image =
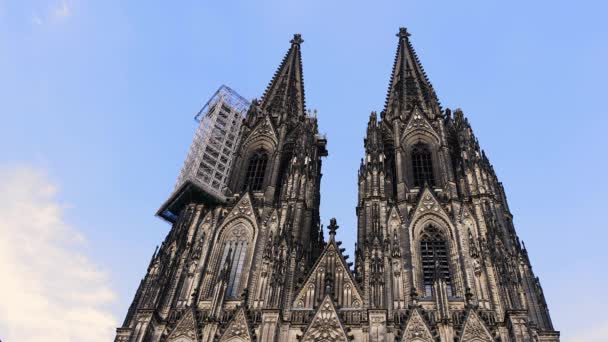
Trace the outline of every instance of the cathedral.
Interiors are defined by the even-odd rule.
[[[535,276],[524,244],[517,237],[503,187],[461,110],[443,109],[410,41],[410,34],[402,27],[397,35],[397,49],[384,110],[371,113],[363,141],[366,150],[358,170],[357,241],[352,262],[338,239],[339,224],[332,218],[323,232],[319,211],[322,160],[328,155],[326,138],[319,133],[317,116],[306,110],[301,54],[302,36],[295,34],[290,47],[260,100],[253,100],[239,119],[239,134],[221,196],[205,196],[196,185],[178,187],[164,216],[173,226],[152,258],[121,327],[117,329],[115,342],[308,341],[416,342],[495,341],[559,341],[559,332],[554,330],[539,279]],[[356,227],[343,227],[350,235]]]

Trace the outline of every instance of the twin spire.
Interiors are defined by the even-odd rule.
[[[410,35],[406,28],[401,27],[397,36],[399,40],[396,55],[392,72],[384,111],[386,118],[392,118],[401,116],[405,117],[416,105],[432,116],[441,112],[440,105],[435,92],[409,40]]]
[[[435,92],[409,40],[410,35],[405,28],[400,28],[398,35],[399,40],[387,96],[384,113],[387,118],[404,117],[416,106],[422,109],[431,118],[441,113],[441,108]],[[300,34],[295,34],[290,42],[291,46],[269,84],[260,103],[260,108],[273,116],[284,119],[301,117],[305,115],[305,98],[302,68],[302,62],[300,45],[304,42]]]
[[[305,116],[305,102],[301,55],[300,46],[303,41],[300,34],[294,34],[294,38],[290,41],[291,46],[278,69],[269,84],[263,96],[259,107],[274,116],[297,117]]]

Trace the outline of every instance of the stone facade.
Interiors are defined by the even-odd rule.
[[[241,128],[242,137],[235,157],[226,202],[193,201],[183,206],[162,246],[155,253],[115,341],[133,342],[279,341],[559,341],[559,333],[553,329],[539,280],[535,277],[525,248],[516,235],[503,188],[461,110],[443,110],[417,58],[405,29],[401,29],[386,105],[381,114],[371,113],[365,139],[365,154],[358,172],[357,241],[354,268],[336,237],[338,226],[333,218],[329,224],[327,241],[322,233],[319,212],[322,157],[327,156],[326,139],[318,133],[317,118],[305,109],[300,47],[303,40],[297,34],[260,102],[254,99]]]

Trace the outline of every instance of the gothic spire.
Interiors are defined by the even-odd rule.
[[[384,112],[388,119],[400,116],[406,117],[407,113],[416,105],[420,107],[432,118],[440,112],[440,106],[435,92],[413,48],[409,39],[410,34],[402,27],[397,35],[399,39],[396,55],[390,81]]]
[[[301,55],[300,46],[303,41],[300,34],[294,34],[290,48],[269,84],[262,98],[260,107],[275,117],[290,118],[297,118],[305,115],[305,102]]]

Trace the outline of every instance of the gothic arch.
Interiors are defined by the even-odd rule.
[[[423,143],[433,147],[437,146],[441,143],[438,135],[434,132],[426,130],[415,130],[410,132],[406,131],[402,138],[402,146],[408,147],[413,145],[417,143]]]
[[[250,132],[243,142],[241,150],[248,150],[252,148],[260,147],[260,145],[264,145],[264,147],[270,150],[275,150],[278,143],[278,140],[272,123],[266,115]]]
[[[233,191],[240,191],[244,185],[248,167],[251,157],[255,154],[263,151],[267,154],[268,160],[265,166],[263,185],[267,184],[274,167],[275,153],[277,149],[278,141],[271,122],[265,117],[248,135],[242,142],[240,147],[237,149],[238,155],[234,164],[231,183]]]
[[[416,132],[406,137],[403,141],[401,149],[403,164],[402,166],[407,184],[411,187],[421,187],[424,185],[416,185],[415,181],[413,165],[414,161],[413,156],[414,151],[419,149],[422,147],[428,149],[430,156],[430,161],[432,173],[432,177],[434,181],[430,186],[441,186],[442,184],[441,178],[440,155],[439,150],[440,142],[436,136],[423,132]]]
[[[260,136],[245,142],[242,147],[242,151],[244,151],[243,156],[247,157],[255,151],[262,149],[266,151],[270,154],[274,153],[277,144],[275,140],[270,137],[266,136]]]
[[[213,259],[210,263],[210,270],[214,270],[214,278],[218,275],[227,258],[231,259],[230,277],[226,293],[227,297],[238,298],[247,285],[251,272],[242,272],[251,269],[253,260],[254,248],[257,238],[257,230],[249,218],[241,217],[236,217],[222,225],[215,237],[213,252]],[[217,281],[213,278],[212,282]]]
[[[429,225],[433,225],[440,229],[451,242],[451,243],[455,243],[455,235],[454,231],[455,229],[451,223],[444,218],[439,215],[433,213],[429,213],[418,218],[412,222],[411,237],[412,240],[416,240],[421,234],[423,229]]]
[[[428,227],[432,227],[438,230],[444,236],[448,254],[448,259],[454,292],[453,296],[462,296],[463,292],[462,285],[462,273],[458,256],[458,244],[456,240],[455,227],[448,221],[436,213],[427,213],[413,221],[410,230],[412,245],[411,244],[412,264],[414,271],[414,282],[419,294],[424,294],[423,273],[421,249],[421,239],[425,231]]]
[[[250,340],[240,337],[235,337],[237,336],[224,340],[221,341],[224,342],[245,342]]]
[[[185,337],[181,336],[183,337],[178,337],[180,338],[170,340],[170,342],[197,342],[189,338]]]

